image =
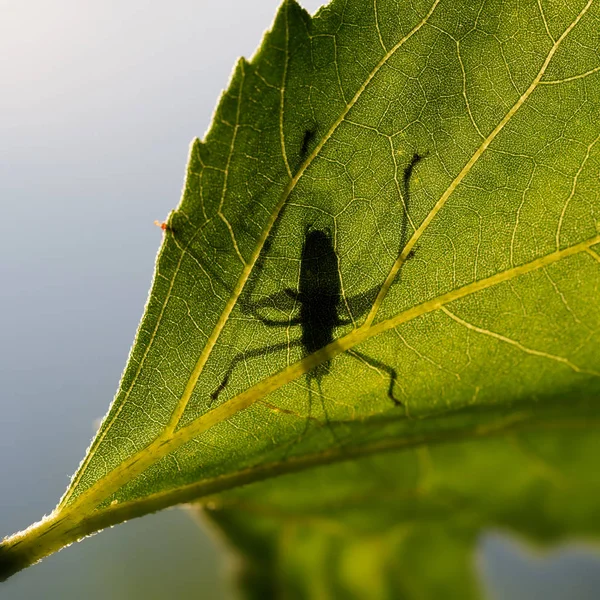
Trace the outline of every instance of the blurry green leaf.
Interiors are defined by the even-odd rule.
[[[159,508],[200,498],[248,560],[247,587],[257,598],[284,588],[288,597],[440,598],[477,596],[472,553],[478,534],[489,526],[504,526],[541,540],[598,533],[600,478],[597,474],[600,376],[600,119],[600,9],[597,0],[558,4],[540,0],[478,3],[443,0],[335,0],[313,19],[292,1],[285,1],[253,61],[239,61],[204,142],[193,142],[182,201],[168,218],[150,297],[117,397],[56,511],[40,523],[6,541],[1,549],[2,570],[6,575],[91,532]],[[311,354],[299,340],[328,332],[316,322],[299,328],[302,251],[309,230],[326,232],[338,258],[327,280],[341,286],[334,342]]]

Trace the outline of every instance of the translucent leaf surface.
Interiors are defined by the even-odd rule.
[[[192,143],[182,201],[167,221],[151,293],[117,396],[61,503],[47,519],[5,542],[2,551],[7,574],[94,530],[170,505],[210,496],[211,513],[253,562],[253,590],[283,585],[299,597],[339,596],[372,584],[372,597],[438,597],[451,584],[461,598],[477,597],[471,566],[473,543],[483,528],[499,524],[542,539],[597,534],[599,479],[595,471],[600,383],[600,142],[600,8],[595,0],[557,4],[540,0],[478,3],[443,0],[336,0],[312,18],[293,2],[284,2],[256,57],[238,62],[205,140]],[[318,232],[324,245],[308,249]]]

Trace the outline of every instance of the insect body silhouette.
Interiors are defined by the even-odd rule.
[[[305,233],[305,238],[302,251],[298,292],[293,294],[300,306],[298,323],[301,327],[301,342],[306,354],[310,354],[333,342],[334,329],[349,322],[341,319],[338,313],[341,296],[341,281],[339,271],[339,261],[329,235],[323,230],[312,230],[308,227]]]
[[[353,323],[352,319],[341,317],[340,312],[344,307],[351,312],[353,317],[360,317],[366,313],[379,288],[374,288],[365,293],[347,299],[343,303],[342,288],[338,257],[329,232],[306,226],[301,256],[298,290],[287,288],[254,303],[248,303],[242,306],[243,311],[250,314],[269,327],[287,327],[295,325],[300,326],[301,332],[300,338],[294,341],[276,344],[238,355],[232,361],[221,383],[211,396],[215,401],[226,386],[237,364],[249,359],[274,353],[294,347],[301,346],[306,356],[334,342],[334,332],[337,327]],[[402,404],[394,397],[393,390],[397,375],[395,369],[352,348],[347,354],[389,375],[388,396],[396,406]],[[261,310],[273,305],[283,309],[299,306],[298,316],[284,320],[275,320],[266,318],[261,314]],[[306,374],[311,392],[310,382],[315,379],[320,391],[322,377],[329,372],[330,361],[325,361]]]

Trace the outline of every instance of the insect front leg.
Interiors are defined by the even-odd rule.
[[[274,308],[281,311],[285,310],[290,311],[296,309],[298,300],[298,293],[290,287],[263,298],[256,302],[244,301],[240,306],[242,313],[253,316],[256,320],[269,327],[286,327],[300,325],[302,321],[299,315],[293,318],[281,319],[271,319],[263,316],[260,311],[264,309]],[[227,385],[232,374],[238,364],[249,359],[270,355],[283,350],[303,345],[301,339],[289,342],[284,342],[246,352],[241,352],[233,358],[223,379],[219,385],[211,394],[211,404],[216,400]]]
[[[263,316],[260,311],[266,309],[275,309],[281,312],[286,311],[292,311],[296,309],[299,302],[298,297],[298,292],[290,288],[288,288],[270,295],[258,301],[252,302],[243,302],[240,306],[243,313],[254,317],[266,326],[273,327],[283,327],[302,324],[299,316],[291,319],[271,319]]]
[[[284,342],[249,351],[250,352],[241,352],[234,357],[231,362],[228,369],[219,385],[211,394],[211,400],[209,405],[216,401],[221,393],[227,385],[231,376],[237,365],[251,359],[266,356],[301,345],[301,340],[295,340],[290,342]]]

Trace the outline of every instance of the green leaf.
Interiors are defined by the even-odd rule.
[[[312,18],[293,1],[285,1],[253,61],[239,60],[205,140],[192,143],[182,201],[169,216],[148,303],[116,399],[58,507],[41,522],[5,541],[0,550],[1,571],[7,575],[96,530],[167,506],[199,499],[248,559],[249,594],[284,589],[295,597],[440,598],[451,588],[459,598],[478,597],[471,561],[476,537],[489,526],[503,526],[541,541],[598,534],[599,451],[600,329],[600,9],[598,0],[581,0],[562,5],[540,0],[477,3],[453,0],[335,0]],[[310,305],[306,274],[309,267],[341,293],[332,309],[323,293]],[[320,231],[334,249],[312,263],[302,255],[311,231]]]

